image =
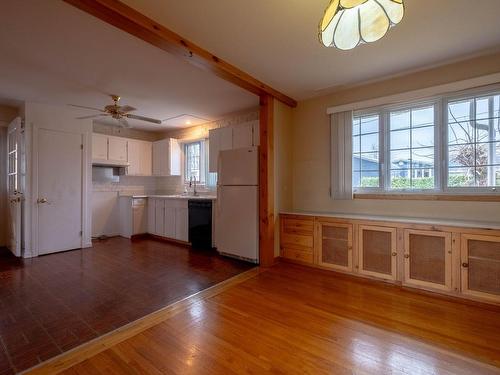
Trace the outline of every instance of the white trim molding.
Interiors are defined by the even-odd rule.
[[[500,72],[492,74],[465,80],[430,87],[396,94],[377,98],[335,106],[327,108],[327,114],[330,115],[336,113],[353,110],[353,111],[375,107],[397,104],[403,102],[407,102],[453,93],[460,91],[498,83],[500,83]]]

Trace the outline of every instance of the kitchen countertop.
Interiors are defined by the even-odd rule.
[[[378,215],[349,214],[341,213],[312,212],[300,211],[281,211],[280,214],[327,217],[343,219],[364,220],[383,221],[407,223],[419,224],[438,225],[461,227],[466,227],[484,229],[500,230],[500,224],[497,223],[469,220],[433,219],[409,217],[388,216]]]
[[[216,196],[210,195],[201,195],[195,196],[179,194],[173,195],[160,195],[152,194],[150,195],[120,195],[120,198],[139,199],[152,198],[167,199],[171,199],[194,200],[216,200],[217,198]]]

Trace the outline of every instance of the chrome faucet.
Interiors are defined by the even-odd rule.
[[[190,188],[193,187],[193,196],[197,196],[198,194],[197,190],[196,189],[196,179],[191,176],[190,175],[190,179],[189,186]]]

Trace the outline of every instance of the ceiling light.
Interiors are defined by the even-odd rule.
[[[187,121],[186,122],[187,125],[191,125],[191,121],[189,120]]]
[[[404,7],[403,0],[332,0],[326,10],[322,20],[319,26],[319,37],[322,44],[328,47],[335,47],[344,50],[352,49],[360,44],[374,42],[382,38],[387,32],[392,27],[399,23],[402,19],[404,15]]]

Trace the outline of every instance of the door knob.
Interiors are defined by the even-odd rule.
[[[44,204],[48,203],[48,200],[45,198],[38,198],[37,201],[38,204]]]
[[[469,264],[465,262],[463,264],[462,262],[462,267],[467,268],[468,268]]]
[[[404,257],[405,258],[407,259],[411,256],[409,254],[405,254]]]
[[[398,255],[397,254],[396,252],[392,252],[392,254],[390,254],[394,257]]]

